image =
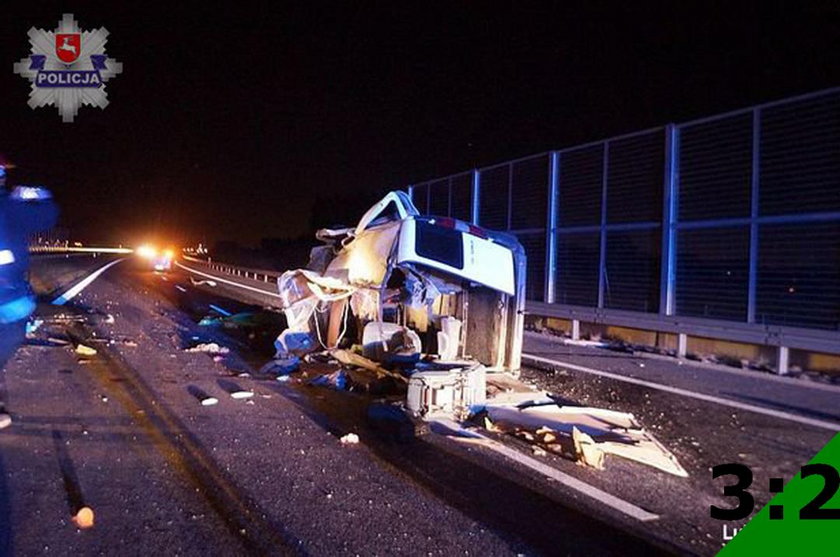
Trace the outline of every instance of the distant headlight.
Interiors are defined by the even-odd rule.
[[[144,245],[137,248],[136,252],[138,256],[148,259],[153,259],[157,254],[157,250],[153,247],[148,245]]]

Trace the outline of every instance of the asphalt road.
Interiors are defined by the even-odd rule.
[[[711,554],[716,546],[698,534],[696,545],[673,534],[681,528],[666,528],[670,484],[657,473],[627,463],[636,484],[667,487],[663,498],[650,501],[656,512],[666,512],[660,524],[640,524],[483,448],[466,446],[427,431],[402,444],[379,436],[364,420],[369,398],[311,386],[255,378],[255,370],[268,358],[270,342],[283,322],[276,314],[260,312],[256,327],[229,329],[197,325],[212,302],[232,312],[260,309],[218,294],[212,286],[195,287],[181,272],[163,276],[141,270],[126,260],[106,272],[65,307],[40,304],[41,330],[8,366],[8,382],[14,426],[0,433],[0,549],[7,554],[288,554],[467,554],[626,555],[668,553]],[[45,292],[44,300],[106,260],[79,257],[35,262],[33,280]],[[92,529],[78,530],[70,518],[82,504],[94,509],[96,522]],[[544,461],[577,476],[597,478],[599,474],[553,456]],[[203,342],[215,342],[231,350],[220,358],[187,349]],[[216,406],[202,406],[194,394],[200,390],[220,399]],[[253,398],[236,400],[227,393],[235,386],[254,391]],[[339,438],[350,431],[360,435],[360,445],[342,445]],[[73,349],[78,342],[96,349],[96,355],[80,356]]]
[[[593,470],[552,455],[539,459],[560,471],[659,515],[656,521],[641,523],[485,448],[463,444],[421,429],[414,439],[396,443],[366,421],[369,395],[333,391],[298,380],[280,384],[255,373],[271,354],[271,341],[284,324],[280,315],[254,304],[263,296],[222,283],[197,285],[181,270],[162,276],[139,268],[129,259],[110,269],[64,307],[47,303],[112,258],[76,256],[36,258],[31,278],[42,299],[38,313],[45,323],[7,368],[13,427],[0,433],[0,554],[265,554],[522,554],[569,555],[714,554],[722,545],[722,523],[709,519],[708,505],[729,506],[720,495],[723,483],[710,479],[712,465],[740,461],[753,467],[756,486],[766,486],[769,477],[789,477],[835,434],[828,429],[728,407],[577,370],[576,365],[834,423],[840,390],[801,383],[562,343],[555,339],[528,333],[525,352],[572,364],[524,369],[524,379],[574,402],[631,412],[673,452],[691,475],[683,480],[619,458],[608,459],[606,470]],[[232,313],[254,312],[251,318],[233,328],[198,325],[212,305]],[[70,519],[83,504],[95,510],[94,528],[80,531]],[[221,357],[187,350],[209,341],[231,350]],[[253,398],[236,400],[227,392],[237,387],[254,391]],[[531,447],[503,435],[498,439],[528,455]],[[206,393],[220,399],[216,406],[201,406],[195,394]],[[349,431],[360,435],[360,445],[342,445],[339,439]],[[96,355],[80,356],[73,349],[80,342],[97,350]],[[759,506],[769,499],[765,488],[754,488]]]

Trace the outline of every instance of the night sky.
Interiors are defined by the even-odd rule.
[[[413,7],[401,2],[272,2],[239,8],[171,7],[180,4],[126,3],[3,3],[0,22],[0,157],[19,166],[10,173],[10,182],[41,183],[53,190],[62,207],[62,225],[82,241],[131,243],[154,237],[180,242],[229,239],[252,244],[264,237],[290,237],[308,233],[316,198],[335,207],[350,207],[354,199],[433,177],[541,151],[733,109],[840,84],[840,3],[789,3],[782,9],[767,1],[733,12],[732,2],[709,3],[691,11],[677,2],[659,5],[639,3],[536,3],[422,2]],[[32,111],[27,105],[29,82],[12,72],[13,63],[30,54],[27,31],[32,26],[53,31],[64,12],[73,13],[83,30],[104,27],[110,32],[107,53],[124,64],[124,72],[106,84],[111,105],[103,111],[83,106],[73,124],[63,124],[54,106]]]

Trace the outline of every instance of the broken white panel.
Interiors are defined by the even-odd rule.
[[[536,430],[546,428],[572,436],[576,449],[585,462],[599,468],[603,466],[603,455],[610,454],[638,462],[683,478],[689,476],[674,455],[638,424],[633,414],[598,408],[569,406],[559,406],[555,404],[538,404],[532,405],[487,404],[485,408],[491,421],[503,430]]]

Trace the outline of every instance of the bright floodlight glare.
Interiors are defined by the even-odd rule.
[[[150,259],[156,256],[157,250],[153,247],[149,245],[142,245],[136,249],[136,253],[141,257],[145,258]]]

